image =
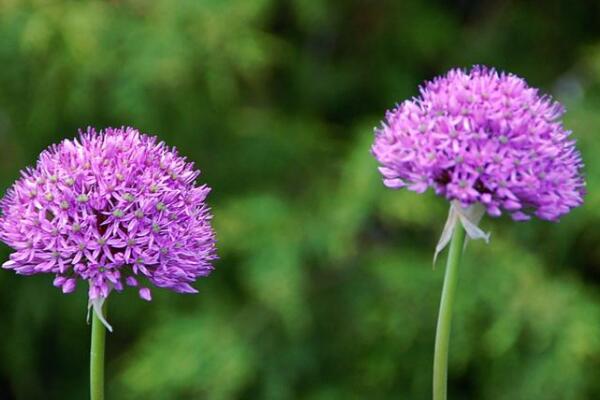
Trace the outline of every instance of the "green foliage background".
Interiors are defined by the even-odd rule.
[[[134,292],[112,295],[108,311],[116,332],[108,337],[107,372],[109,399],[275,399],[429,399],[434,330],[444,268],[431,269],[432,252],[446,217],[447,203],[433,195],[384,190],[369,152],[373,128],[394,103],[417,94],[417,84],[454,67],[483,63],[520,74],[567,104],[566,125],[573,130],[585,158],[589,193],[585,204],[556,224],[542,222],[514,223],[505,218],[484,220],[483,227],[493,232],[491,244],[470,243],[462,268],[450,357],[450,399],[577,400],[600,398],[600,145],[600,6],[597,1],[400,0],[117,0],[107,1],[0,0],[0,190],[4,190],[45,146],[76,134],[78,128],[130,125],[159,136],[198,163],[213,192],[210,197],[221,258],[212,277],[198,282],[199,296],[183,296],[155,290],[152,303],[142,302]],[[23,278],[0,270],[0,399],[86,399],[89,328],[85,323],[86,289],[82,283],[75,294],[66,297],[53,287],[49,276]],[[0,259],[5,260],[10,250],[2,246]]]

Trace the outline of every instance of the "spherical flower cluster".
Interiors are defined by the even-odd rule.
[[[564,112],[562,106],[547,96],[540,95],[537,89],[529,87],[523,79],[511,74],[500,73],[484,67],[473,67],[470,71],[452,70],[445,76],[426,83],[420,90],[420,97],[404,102],[386,114],[386,120],[377,131],[372,151],[378,161],[386,186],[393,188],[405,187],[416,192],[423,192],[431,186],[436,193],[467,207],[476,203],[483,205],[490,216],[500,216],[504,210],[516,220],[527,220],[532,213],[544,220],[556,220],[572,208],[582,204],[585,184],[581,174],[582,160],[573,140],[568,140],[571,132],[564,129],[560,120]]]
[[[199,173],[191,163],[154,137],[143,135],[133,128],[109,129],[98,133],[90,127],[79,139],[67,140],[42,152],[35,168],[28,168],[0,202],[0,239],[15,250],[3,267],[24,275],[46,273],[55,274],[54,284],[66,294],[74,290],[78,279],[88,281],[90,304],[99,299],[103,301],[112,289],[120,291],[126,286],[137,287],[142,298],[150,301],[151,295],[147,283],[178,292],[192,293],[197,292],[190,284],[200,277],[208,275],[212,270],[211,261],[216,258],[214,234],[210,223],[212,217],[204,201],[210,190],[207,186],[194,186]]]

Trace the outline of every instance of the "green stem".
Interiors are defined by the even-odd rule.
[[[92,327],[91,338],[90,361],[90,392],[91,400],[104,400],[104,369],[105,347],[105,338],[106,328],[92,309]],[[105,310],[106,304],[102,308],[105,316]]]
[[[449,250],[439,311],[436,334],[434,358],[433,381],[433,400],[447,400],[447,376],[448,352],[451,328],[452,309],[453,307],[455,294],[458,282],[458,267],[462,252],[465,234],[460,221],[457,221],[453,234]]]

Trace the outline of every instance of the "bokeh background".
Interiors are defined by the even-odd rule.
[[[569,109],[564,123],[573,131],[585,159],[589,193],[585,204],[555,224],[544,222],[515,223],[506,218],[484,220],[483,227],[492,232],[492,244],[470,243],[462,267],[450,356],[450,399],[579,400],[600,398],[600,91],[600,5],[598,1],[416,0],[122,0],[102,1],[0,0],[0,191],[4,191],[47,145],[75,135],[79,127],[133,125],[174,145],[202,168],[202,180],[214,188],[210,198],[221,257],[212,276],[197,283],[200,295],[186,296],[155,290],[152,303],[142,302],[134,291],[110,296],[110,318],[116,332],[108,336],[107,363],[108,398],[129,400],[228,399],[429,399],[435,324],[444,264],[432,271],[432,252],[446,217],[448,204],[434,195],[385,190],[368,150],[384,110],[417,93],[418,84],[453,67],[483,63],[516,73],[560,99]],[[88,394],[89,327],[85,321],[87,291],[84,285],[67,297],[51,285],[52,276],[21,277],[0,270],[0,400],[85,399]],[[6,260],[10,249],[1,245],[0,260]]]

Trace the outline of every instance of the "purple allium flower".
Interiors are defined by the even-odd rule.
[[[580,172],[583,165],[574,141],[569,139],[571,132],[564,129],[560,119],[564,112],[563,107],[548,96],[541,95],[537,89],[529,87],[523,79],[511,74],[499,73],[492,69],[477,66],[468,71],[453,69],[445,76],[437,78],[421,87],[419,97],[404,102],[386,114],[385,122],[377,130],[372,152],[381,165],[379,169],[383,176],[385,185],[391,188],[406,188],[421,193],[431,186],[437,193],[465,208],[475,204],[481,204],[490,216],[500,216],[503,211],[508,213],[516,220],[527,220],[533,214],[542,219],[554,221],[571,209],[582,204],[585,184]]]
[[[55,275],[54,284],[65,293],[73,292],[78,279],[89,281],[89,303],[102,318],[99,308],[112,290],[122,291],[125,285],[138,288],[139,296],[146,300],[152,299],[148,283],[182,293],[197,293],[191,285],[198,277],[207,276],[213,269],[211,261],[216,259],[215,238],[210,222],[211,215],[205,201],[210,190],[206,185],[196,186],[195,181],[200,173],[193,164],[154,137],[141,134],[133,128],[107,129],[98,133],[91,127],[76,140],[66,140],[42,152],[35,168],[26,169],[0,202],[0,239],[16,250],[2,266],[23,275],[50,273]]]

